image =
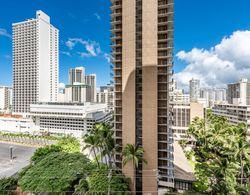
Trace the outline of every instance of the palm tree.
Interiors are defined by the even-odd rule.
[[[237,143],[235,147],[235,159],[240,161],[240,182],[241,186],[243,184],[244,172],[244,167],[247,163],[248,162],[250,161],[250,143],[247,141],[241,138],[238,142],[235,143]]]
[[[140,162],[147,164],[147,161],[143,158],[144,150],[143,148],[137,145],[136,146],[132,144],[127,144],[124,148],[122,152],[123,162],[123,166],[126,166],[127,163],[132,162],[132,164],[134,167],[134,176],[136,176],[136,168],[138,168]],[[136,180],[135,178],[133,182],[134,190],[136,190]]]
[[[89,149],[89,157],[93,151],[94,154],[94,157],[98,165],[99,168],[100,166],[97,156],[96,151],[96,150],[99,146],[99,141],[97,136],[93,135],[87,135],[86,137],[85,135],[84,141],[86,145],[85,146],[83,149],[84,150]]]

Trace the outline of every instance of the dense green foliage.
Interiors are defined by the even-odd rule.
[[[69,136],[65,136],[67,137],[63,137],[59,139],[57,145],[62,148],[62,151],[70,153],[73,153],[80,152],[80,144],[79,140],[76,139],[76,138]]]
[[[18,183],[22,190],[26,192],[40,193],[43,192],[50,192],[50,194],[66,194],[66,191],[70,192],[74,192],[75,195],[86,194],[90,194],[97,191],[101,194],[107,194],[108,190],[113,191],[129,191],[129,181],[122,174],[115,171],[114,157],[118,147],[117,146],[113,137],[113,131],[109,124],[98,124],[83,138],[86,142],[86,148],[90,148],[90,152],[94,152],[96,162],[92,163],[89,159],[82,154],[78,153],[80,149],[80,144],[77,139],[70,137],[57,138],[57,144],[37,149],[31,159],[31,164],[22,170],[19,174],[19,178]],[[108,166],[103,164],[99,158],[105,159]],[[97,161],[98,167],[95,165]]]
[[[248,188],[245,184],[250,177],[250,145],[246,135],[247,129],[243,123],[236,126],[228,123],[227,120],[221,117],[215,116],[208,112],[207,119],[200,119],[196,118],[188,130],[189,135],[193,137],[196,141],[196,143],[193,149],[193,154],[195,158],[195,173],[197,180],[195,187],[198,192],[206,192],[216,194],[240,194],[238,189],[243,188]]]
[[[129,192],[129,180],[123,176],[120,172],[112,171],[112,174],[109,169],[105,168],[103,168],[99,170],[91,175],[88,180],[89,182],[89,191],[92,195],[92,193],[102,195],[104,195],[108,194],[108,190],[110,189],[111,194],[114,194],[116,191],[116,194],[125,194],[125,192]]]
[[[10,192],[16,190],[17,184],[17,179],[13,177],[9,177],[11,178],[6,178],[0,179],[0,195],[8,195],[12,193]]]
[[[94,165],[90,163],[88,159],[83,155],[79,153],[69,153],[60,152],[56,153],[51,153],[40,161],[30,167],[20,179],[18,183],[24,192],[51,192],[52,194],[56,192],[74,191],[73,186],[77,184],[81,178],[85,175],[89,175],[91,171],[95,169]]]
[[[33,155],[31,159],[32,162],[36,163],[38,162],[50,154],[55,152],[59,152],[63,150],[62,149],[60,146],[56,145],[50,145],[52,146],[47,146],[42,148],[38,148]]]
[[[0,132],[0,136],[1,135],[12,137],[23,138],[40,139],[44,139],[54,141],[58,140],[60,137],[48,135],[33,135],[26,133],[20,133]]]

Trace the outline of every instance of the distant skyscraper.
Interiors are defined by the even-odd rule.
[[[200,97],[200,80],[196,79],[192,79],[191,81],[190,79],[190,101],[192,102],[196,102]]]
[[[85,83],[87,87],[86,90],[86,101],[89,102],[96,102],[96,75],[94,74],[89,74],[91,75],[86,75],[85,78]]]
[[[143,147],[145,151],[144,158],[148,161],[147,165],[140,164],[135,172],[132,163],[122,167],[122,156],[116,155],[117,166],[121,167],[124,174],[132,179],[132,183],[136,183],[136,192],[144,194],[157,194],[158,188],[173,187],[174,181],[173,150],[173,134],[171,129],[169,128],[172,120],[170,114],[172,110],[169,104],[169,92],[172,79],[173,51],[173,0],[117,0],[112,2],[111,10],[112,42],[112,52],[114,68],[115,114],[115,135],[117,144],[123,147],[127,144],[134,144]]]
[[[85,82],[85,68],[83,67],[75,67],[77,68],[73,68],[69,70],[69,85],[73,85],[75,83],[79,83],[84,84]]]
[[[86,94],[85,75],[85,68],[83,67],[77,67],[75,68],[71,68],[69,71],[69,83],[65,88],[65,101],[67,102],[82,103],[86,102]]]
[[[204,89],[200,89],[200,98],[205,99],[206,103],[206,107],[208,107],[212,108],[215,104],[224,103],[226,102],[226,89],[220,88],[202,88]]]
[[[36,19],[29,19],[25,21],[13,24],[13,113],[28,113],[30,110],[30,105],[39,102],[56,102],[58,93],[58,80],[59,52],[58,44],[59,42],[59,32],[55,27],[50,24],[50,17],[41,11],[36,11]]]
[[[250,105],[250,82],[248,82],[248,79],[241,79],[238,83],[228,84],[227,99],[229,104],[247,105]]]
[[[4,86],[0,86],[0,111],[5,111],[9,109],[10,109],[11,104],[12,88]]]

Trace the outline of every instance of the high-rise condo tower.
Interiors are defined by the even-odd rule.
[[[59,45],[59,32],[55,27],[50,24],[50,17],[41,11],[36,11],[36,19],[29,19],[25,21],[13,24],[13,112],[22,114],[30,112],[30,104],[34,104],[38,102],[56,102],[58,93],[58,80],[59,52],[58,43]]]
[[[115,128],[116,142],[122,147],[129,143],[141,146],[145,149],[144,157],[148,163],[139,165],[134,173],[134,167],[131,162],[125,166],[122,165],[122,157],[118,154],[116,158],[117,165],[121,168],[124,174],[132,179],[132,183],[136,182],[136,191],[139,192],[155,194],[159,188],[173,187],[174,178],[173,151],[173,133],[170,127],[172,119],[172,111],[169,102],[170,83],[172,82],[173,50],[173,23],[174,5],[173,0],[111,0],[112,46],[112,57],[114,68],[115,114]]]

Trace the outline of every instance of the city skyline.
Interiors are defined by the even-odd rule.
[[[1,70],[0,85],[12,85],[12,80],[11,23],[22,21],[34,15],[35,11],[40,9],[50,16],[52,22],[60,31],[60,82],[67,83],[68,68],[83,66],[88,70],[87,74],[97,73],[97,86],[106,85],[110,79],[110,69],[108,61],[110,50],[110,43],[109,38],[110,34],[109,27],[110,2],[98,0],[87,2],[76,0],[72,3],[66,2],[60,3],[60,6],[55,6],[59,1],[52,1],[35,2],[28,0],[21,3],[15,0],[1,2],[5,5],[0,10],[0,45],[4,45],[5,47],[0,48],[0,66]],[[223,37],[232,35],[236,31],[241,30],[237,37],[239,41],[245,40],[249,41],[249,32],[240,32],[250,29],[250,19],[247,8],[250,3],[246,0],[242,0],[238,7],[242,12],[235,11],[234,2],[223,0],[219,2],[212,0],[215,2],[185,2],[176,0],[175,5],[176,12],[175,17],[176,21],[175,26],[175,55],[179,54],[175,59],[175,64],[174,68],[176,73],[183,71],[175,76],[181,79],[181,85],[185,84],[188,85],[186,81],[191,79],[185,70],[181,71],[188,66],[192,70],[192,64],[197,64],[197,59],[193,59],[195,63],[190,62],[189,54],[195,54],[195,51],[204,54],[202,48],[211,55],[211,48],[220,43]],[[226,84],[226,82],[236,82],[241,77],[246,77],[245,72],[250,68],[240,64],[236,64],[240,70],[247,70],[239,72],[239,76],[229,77],[218,80],[220,75],[216,74],[216,78],[212,81],[211,77],[206,78],[200,83],[205,85]],[[198,77],[204,76],[205,69],[200,68],[195,72],[190,71],[194,75]],[[238,49],[242,51],[250,47],[246,44]],[[204,67],[204,61],[208,59],[206,55],[201,63]],[[19,12],[15,9],[22,9],[25,11]],[[212,8],[214,15],[209,14]],[[187,23],[183,22],[186,20],[190,21]],[[220,13],[223,8],[223,15]],[[221,67],[224,64],[222,59]],[[199,48],[196,50],[191,50],[194,48]],[[235,56],[236,60],[240,57]]]

